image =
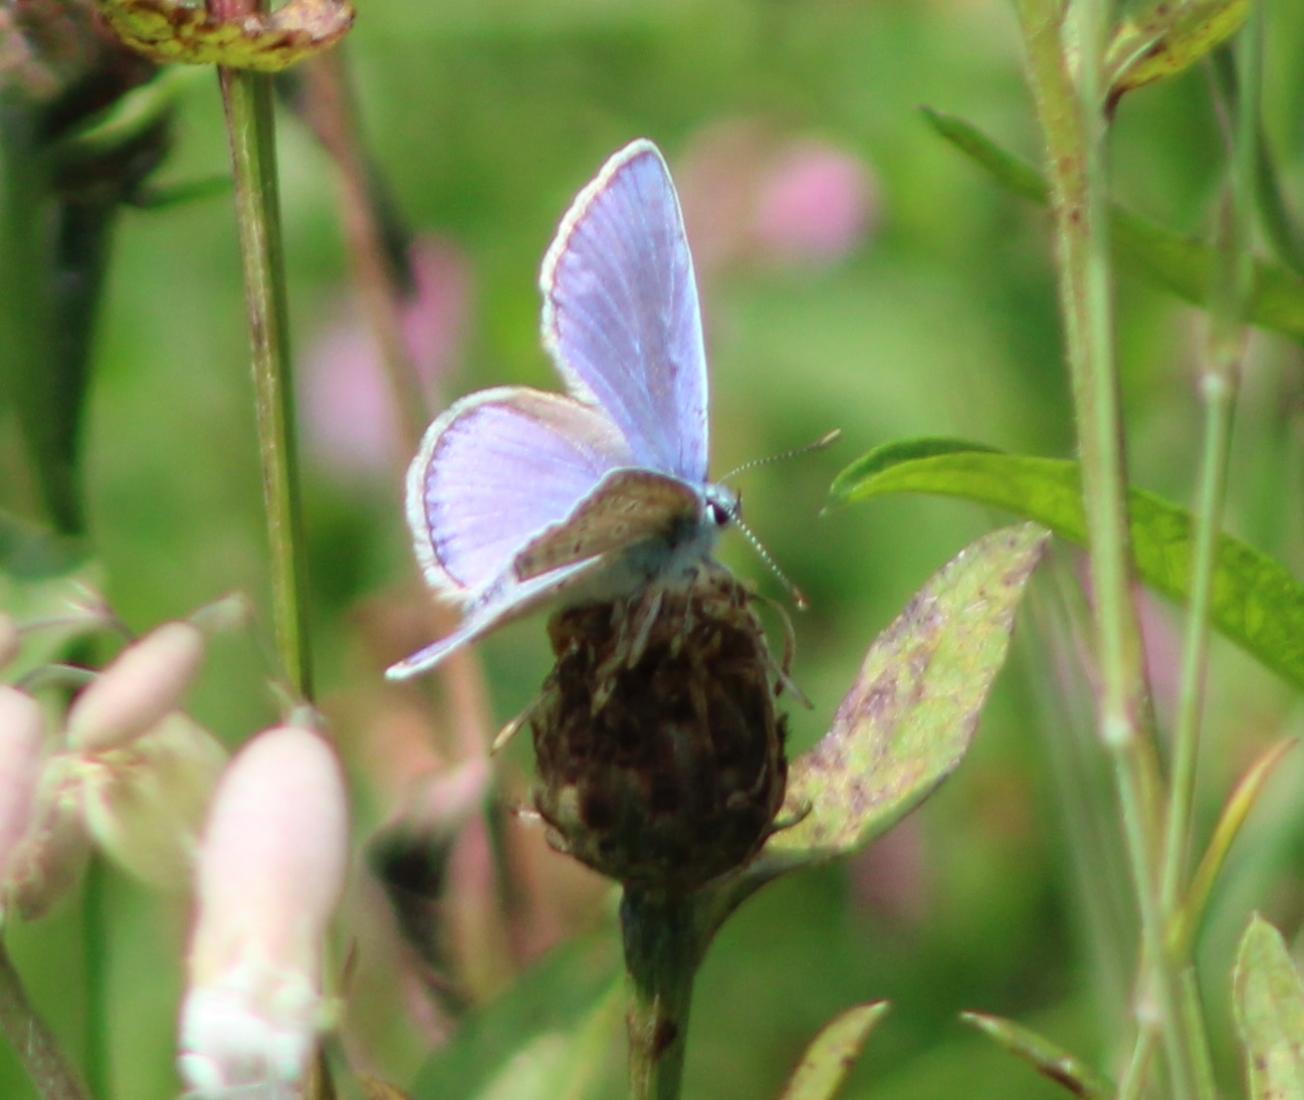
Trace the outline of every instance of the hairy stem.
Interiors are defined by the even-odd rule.
[[[630,984],[628,1019],[630,1100],[676,1100],[680,1095],[684,1054],[693,980],[701,952],[697,907],[692,898],[664,897],[627,888],[620,907],[626,966]]]
[[[1159,876],[1159,777],[1150,719],[1149,694],[1136,611],[1131,598],[1131,550],[1126,503],[1127,477],[1113,339],[1113,303],[1107,217],[1107,153],[1102,62],[1109,19],[1104,0],[1080,0],[1073,7],[1079,58],[1077,86],[1070,77],[1063,37],[1063,6],[1055,0],[1019,0],[1019,13],[1031,82],[1047,149],[1055,223],[1060,291],[1082,470],[1084,505],[1090,533],[1090,569],[1094,600],[1094,632],[1101,677],[1098,719],[1100,736],[1112,754],[1128,858],[1140,916],[1142,951],[1141,1000],[1155,999],[1174,1095],[1186,1100],[1208,1095],[1198,1087],[1196,1046],[1204,1037],[1192,1034],[1183,1005],[1181,982],[1165,952]]]
[[[87,1100],[89,1094],[64,1056],[52,1033],[30,1003],[20,978],[4,945],[0,941],[0,1029],[8,1038],[16,1056],[23,1066],[39,1095],[45,1100]]]
[[[237,218],[244,272],[264,497],[270,547],[274,628],[279,655],[294,693],[305,699],[312,695],[310,650],[306,626],[306,573],[293,414],[286,289],[280,223],[271,78],[262,74],[220,68],[219,75],[231,149]]]

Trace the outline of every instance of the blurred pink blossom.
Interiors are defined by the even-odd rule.
[[[348,481],[389,474],[404,459],[400,421],[377,344],[358,303],[351,298],[312,345],[300,371],[306,440],[311,456],[327,471]],[[457,367],[471,306],[472,280],[468,263],[460,251],[447,242],[428,238],[417,241],[409,251],[414,287],[401,309],[402,328],[408,354],[428,395]]]
[[[31,696],[6,685],[0,685],[0,884],[7,884],[15,863],[15,855],[32,829],[44,757],[44,721],[40,706]]]
[[[850,151],[822,139],[783,136],[764,121],[732,120],[712,125],[696,136],[674,168],[698,272],[706,279],[720,269],[743,264],[821,266],[844,259],[869,240],[880,214],[876,182],[868,164]]]
[[[189,981],[181,1016],[179,1068],[194,1096],[258,1095],[273,1100],[295,1097],[327,1015],[322,988],[323,938],[343,889],[348,849],[348,816],[344,779],[333,749],[315,731],[285,725],[257,736],[236,756],[223,777],[213,803],[200,853],[197,916],[188,959]]]
[[[760,250],[778,260],[786,259],[796,263],[830,263],[842,259],[865,239],[872,206],[869,176],[863,164],[849,153],[821,142],[806,140],[795,142],[777,154],[761,184],[752,227]]]

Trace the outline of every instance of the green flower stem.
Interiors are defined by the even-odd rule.
[[[675,1100],[679,1097],[693,980],[701,954],[701,926],[695,899],[655,895],[627,888],[622,900],[621,917],[626,966],[630,984],[628,1023],[630,1100]]]
[[[0,942],[0,1029],[8,1038],[15,1055],[23,1066],[39,1095],[45,1100],[87,1100],[89,1094],[64,1056],[55,1038],[28,999],[20,978],[2,942]]]
[[[1170,921],[1178,910],[1186,886],[1209,636],[1210,614],[1217,540],[1220,532],[1238,378],[1246,342],[1244,321],[1251,279],[1251,223],[1257,166],[1260,75],[1262,51],[1261,17],[1257,5],[1252,9],[1238,44],[1239,83],[1231,176],[1219,228],[1221,267],[1214,284],[1209,341],[1200,383],[1204,412],[1202,453],[1195,512],[1196,520],[1189,605],[1184,641],[1174,740],[1172,790],[1167,823],[1162,898]]]
[[[1056,233],[1060,289],[1082,467],[1084,506],[1088,522],[1096,645],[1101,672],[1100,735],[1112,754],[1129,862],[1140,915],[1143,969],[1141,995],[1155,998],[1174,1095],[1189,1100],[1210,1095],[1198,1089],[1195,1047],[1204,1037],[1191,1034],[1179,977],[1167,964],[1159,891],[1159,777],[1150,725],[1149,696],[1136,612],[1131,599],[1131,561],[1126,508],[1127,481],[1113,340],[1112,292],[1106,200],[1107,175],[1102,60],[1109,20],[1104,0],[1081,0],[1073,7],[1080,53],[1077,86],[1070,76],[1062,36],[1063,6],[1055,0],[1018,0],[1030,80],[1047,148]]]
[[[231,148],[238,229],[243,261],[264,495],[271,555],[273,614],[277,646],[287,677],[297,695],[305,699],[312,697],[310,649],[306,627],[306,571],[296,455],[287,315],[287,300],[280,226],[271,76],[222,68],[219,74]]]

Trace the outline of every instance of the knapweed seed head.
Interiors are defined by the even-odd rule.
[[[557,661],[531,717],[539,774],[535,805],[548,824],[552,846],[626,885],[671,894],[684,894],[747,862],[765,841],[783,799],[786,779],[785,720],[776,707],[777,670],[746,590],[723,569],[709,568],[688,589],[563,610],[551,619],[548,630]]]

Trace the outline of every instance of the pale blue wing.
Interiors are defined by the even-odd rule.
[[[630,464],[629,447],[612,423],[598,410],[567,397],[516,387],[506,387],[476,393],[452,406],[428,430],[407,478],[407,514],[419,560],[428,582],[439,591],[463,600],[473,600],[508,571],[516,551],[545,529],[565,518],[611,469]]]
[[[637,463],[699,485],[706,481],[708,458],[708,382],[697,291],[678,200],[665,162],[654,144],[640,139],[614,155],[575,200],[545,258],[540,281],[544,297],[543,330],[545,344],[571,391],[600,405],[628,440]]]
[[[405,680],[430,670],[456,651],[486,636],[498,628],[525,616],[560,599],[566,591],[583,583],[589,576],[606,568],[607,563],[599,557],[572,564],[524,582],[507,580],[470,611],[457,629],[443,638],[388,668],[385,676],[391,680]]]

